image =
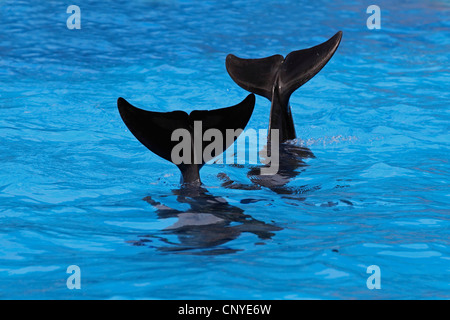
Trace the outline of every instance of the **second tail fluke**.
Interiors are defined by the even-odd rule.
[[[314,47],[306,49],[291,52],[285,58],[280,55],[276,55],[260,59],[245,59],[239,58],[231,54],[226,57],[226,68],[231,78],[240,86],[246,90],[265,97],[272,102],[269,129],[276,129],[280,130],[279,135],[281,142],[296,138],[294,125],[289,104],[289,100],[292,93],[316,75],[327,63],[331,58],[337,49],[342,37],[342,32],[340,31],[327,41]]]

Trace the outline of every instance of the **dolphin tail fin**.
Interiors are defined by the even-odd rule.
[[[128,128],[139,141],[151,151],[164,159],[176,164],[180,170],[182,174],[182,183],[200,183],[199,171],[204,164],[212,158],[220,154],[215,154],[209,158],[202,157],[206,145],[203,141],[203,135],[206,130],[211,129],[218,129],[224,138],[227,129],[244,129],[252,114],[255,102],[254,94],[250,94],[247,98],[237,105],[231,107],[207,111],[194,111],[188,115],[185,111],[162,112],[153,112],[140,109],[133,106],[124,99],[120,97],[117,102],[120,115]],[[185,129],[191,139],[190,160],[185,162],[175,163],[172,159],[172,149],[181,142],[172,140],[172,133],[178,129]],[[194,156],[196,150],[192,150],[194,146],[194,126],[196,121],[201,121],[201,154],[200,161],[195,161]],[[223,138],[222,153],[237,139],[236,135],[231,142]]]
[[[272,88],[275,83],[279,69],[285,59],[280,55],[274,55],[266,58],[256,59],[244,59],[237,57],[230,53],[226,58],[226,69],[230,76],[239,86],[248,91],[265,97],[270,100],[272,99]]]
[[[342,38],[342,31],[339,31],[331,38],[325,42],[316,46],[306,49],[295,51],[287,55],[283,64],[280,70],[280,81],[279,85],[281,89],[280,93],[287,102],[291,94],[300,87],[316,75],[328,62],[334,54],[338,47]]]
[[[239,58],[231,54],[226,57],[226,68],[231,78],[240,86],[244,89],[272,100],[272,90],[276,84],[280,95],[279,99],[287,103],[292,93],[301,86],[317,74],[326,64],[331,58],[338,47],[342,37],[342,32],[340,31],[326,42],[310,48],[291,52],[285,59],[280,55],[275,55],[270,57],[259,59],[245,59]]]

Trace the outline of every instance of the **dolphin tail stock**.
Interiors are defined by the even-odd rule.
[[[257,59],[245,59],[236,57],[235,55],[229,54],[226,59],[226,68],[231,78],[240,86],[246,90],[265,97],[272,102],[271,111],[270,129],[281,129],[280,139],[283,141],[295,138],[295,129],[289,104],[289,100],[292,93],[316,75],[327,63],[331,58],[339,46],[343,33],[339,31],[331,38],[325,42],[316,46],[306,49],[291,52],[284,58],[280,55],[276,55],[265,58]]]
[[[250,118],[254,108],[255,102],[255,96],[251,93],[240,103],[234,106],[218,109],[205,111],[201,110],[195,110],[188,114],[183,111],[161,112],[155,112],[143,110],[135,107],[122,98],[119,98],[117,102],[120,115],[128,128],[139,141],[152,152],[164,159],[176,164],[182,174],[181,181],[182,184],[201,184],[199,172],[203,165],[214,157],[218,156],[217,149],[208,157],[202,155],[206,145],[202,138],[204,133],[210,129],[218,129],[224,138],[227,129],[231,129],[238,134],[233,136],[233,140],[223,138],[221,152],[225,151],[228,147],[232,145],[240,133],[237,129],[244,129]],[[173,132],[178,129],[184,129],[187,134],[190,141],[188,151],[189,156],[182,161],[173,161],[172,156],[172,151],[180,142],[174,141]],[[196,146],[196,142],[194,141],[199,133],[201,134],[200,148]],[[196,123],[198,120],[201,124],[199,127],[201,132],[196,132]]]

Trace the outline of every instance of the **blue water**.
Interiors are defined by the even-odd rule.
[[[348,1],[177,1],[75,1],[81,10],[81,30],[69,30],[66,26],[68,4],[60,1],[0,1],[0,292],[1,299],[304,299],[450,299],[450,133],[449,91],[450,1],[376,1],[381,10],[381,30],[369,30],[366,25],[368,2]],[[228,53],[251,58],[287,53],[324,42],[339,30],[345,32],[340,47],[325,69],[292,95],[291,102],[299,144],[313,152],[281,192],[265,187],[254,190],[223,187],[223,175],[242,185],[253,185],[247,174],[252,166],[206,165],[200,174],[207,191],[201,198],[180,194],[179,169],[144,148],[124,126],[115,103],[119,96],[146,110],[162,111],[222,108],[238,103],[248,94],[227,75],[224,62]],[[267,129],[270,103],[257,96],[255,110],[247,128]],[[66,283],[70,264],[81,268],[81,289],[68,290]],[[371,264],[381,269],[381,289],[369,290],[366,284]],[[181,230],[175,227],[182,222],[189,224]]]

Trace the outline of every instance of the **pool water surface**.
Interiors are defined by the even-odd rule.
[[[1,34],[0,41],[0,299],[450,299],[449,83],[450,1],[377,1],[381,11],[381,29],[369,30],[367,4],[356,1],[232,1],[150,0],[97,2],[76,1],[81,11],[81,29],[67,29],[67,5],[58,1],[0,1]],[[268,185],[249,175],[254,165],[210,164],[201,169],[203,188],[196,191],[180,188],[178,168],[142,147],[123,123],[117,110],[117,97],[123,97],[136,106],[151,111],[204,110],[233,106],[249,94],[234,83],[225,70],[225,57],[230,53],[246,58],[260,58],[307,48],[325,41],[342,29],[343,39],[336,53],[323,70],[290,97],[298,139],[286,147],[295,150],[307,147],[315,156],[297,158],[280,172],[290,177],[279,186]],[[255,109],[246,129],[268,129],[270,102],[257,95]],[[81,269],[81,289],[69,290],[67,268],[73,264]],[[368,289],[369,266],[378,266],[380,289]]]

